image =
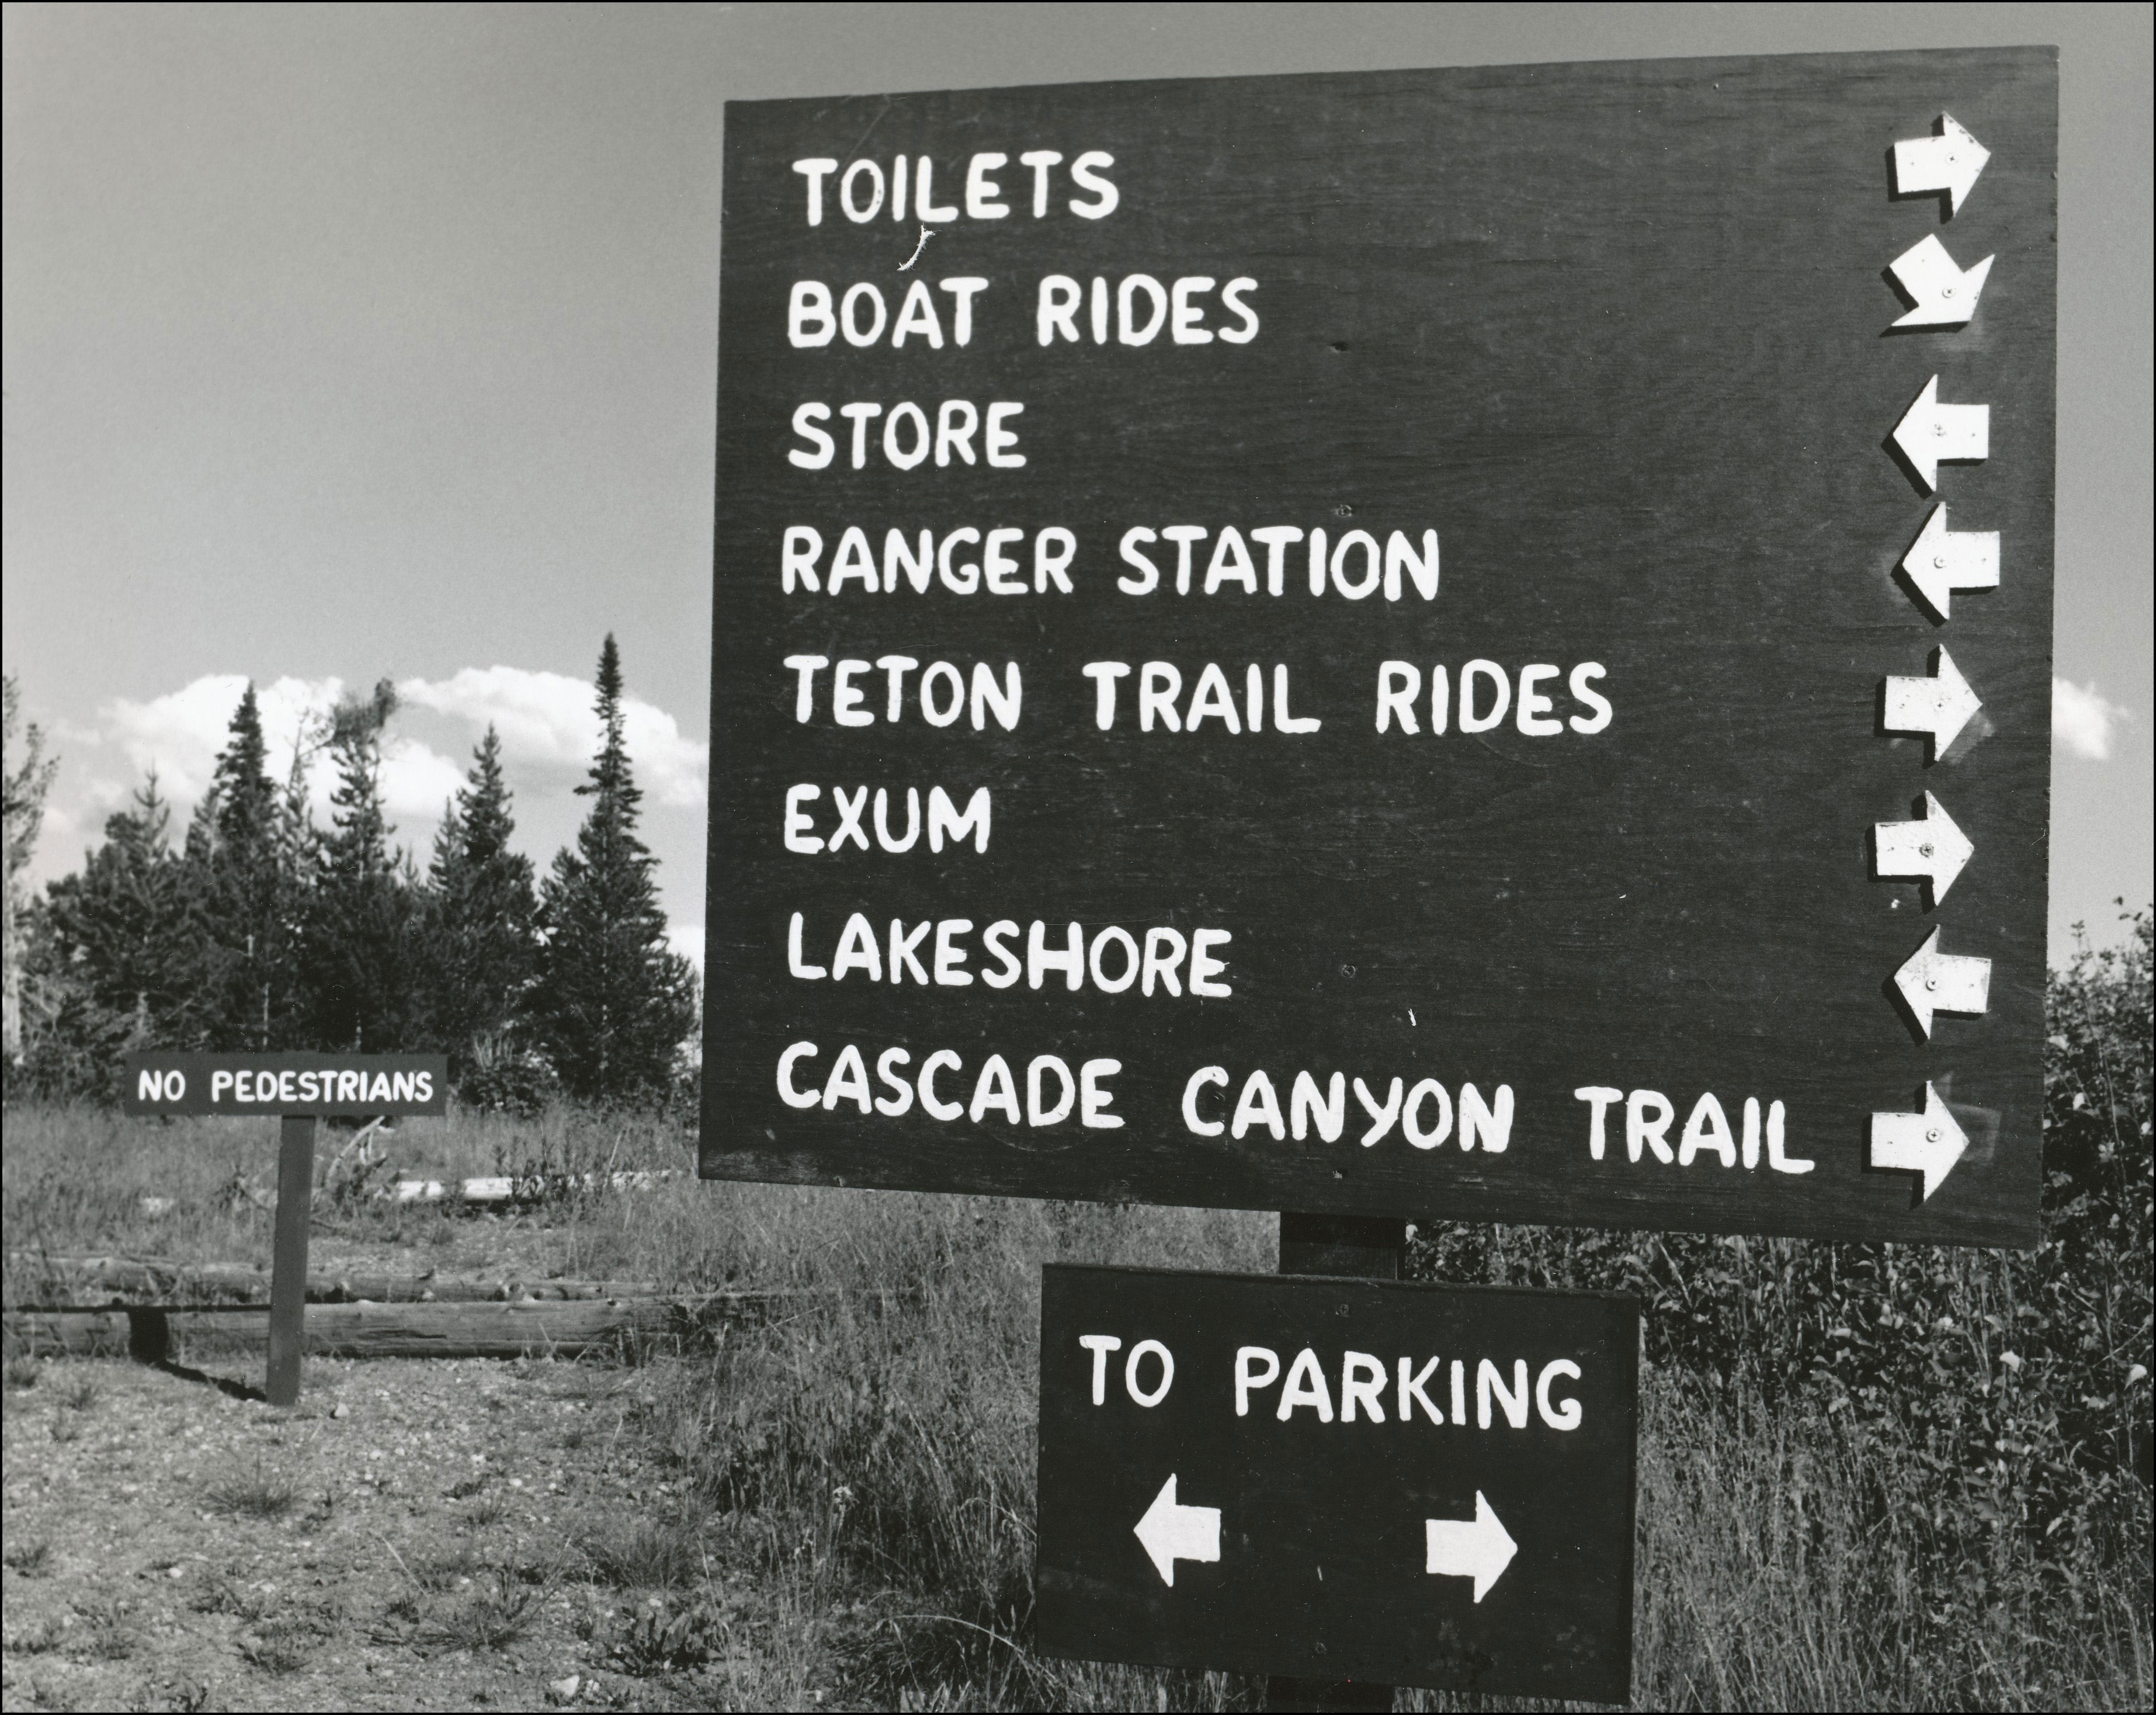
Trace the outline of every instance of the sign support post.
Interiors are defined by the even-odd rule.
[[[265,1391],[270,1404],[287,1408],[295,1404],[300,1393],[305,1342],[304,1323],[316,1125],[315,1115],[286,1113],[281,1117],[277,1203],[275,1215],[271,1302]]]
[[[1405,1222],[1401,1219],[1282,1211],[1280,1217],[1278,1273],[1284,1275],[1341,1276],[1387,1280],[1400,1279],[1405,1250]],[[1363,1715],[1363,1712],[1389,1711],[1394,1691],[1392,1685],[1270,1676],[1265,1697],[1268,1709],[1317,1711],[1322,1715]]]
[[[447,1057],[432,1054],[373,1055],[287,1051],[228,1054],[149,1051],[126,1055],[122,1070],[122,1109],[131,1116],[276,1117],[280,1121],[277,1201],[274,1221],[272,1289],[264,1397],[273,1406],[290,1407],[300,1395],[305,1338],[305,1318],[316,1141],[321,1117],[443,1116],[447,1112]]]

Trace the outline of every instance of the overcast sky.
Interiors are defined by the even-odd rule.
[[[199,793],[242,684],[263,685],[272,735],[289,741],[306,707],[387,675],[404,690],[386,777],[400,836],[423,850],[486,723],[501,726],[527,847],[542,862],[573,830],[593,732],[588,680],[604,633],[619,634],[633,698],[629,734],[679,942],[701,952],[721,115],[726,100],[1038,82],[1655,56],[2043,43],[2061,45],[2059,526],[2052,901],[2053,958],[2077,918],[2112,939],[2112,897],[2150,898],[2152,804],[2151,8],[2142,6],[731,6],[672,8],[10,6],[4,12],[4,658],[64,761],[37,870],[62,874],[151,765],[183,814]]]

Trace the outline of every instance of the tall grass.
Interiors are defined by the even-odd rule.
[[[1646,1305],[1634,1695],[1643,1706],[1677,1708],[2149,1708],[2151,1698],[2149,938],[2143,917],[2134,952],[2088,958],[2054,984],[2044,1245],[2027,1255],[1444,1225],[1419,1235],[1410,1261],[1427,1279],[1630,1287]],[[899,1708],[1249,1709],[1262,1706],[1262,1685],[1239,1676],[1049,1661],[1031,1647],[1039,1266],[1050,1261],[1270,1271],[1276,1256],[1270,1216],[668,1180],[650,1191],[579,1190],[588,1173],[692,1168],[690,1137],[665,1118],[554,1111],[535,1121],[406,1122],[390,1144],[398,1169],[435,1178],[509,1172],[556,1194],[512,1217],[479,1219],[324,1190],[317,1243],[418,1248],[429,1264],[793,1291],[767,1322],[732,1327],[714,1348],[657,1357],[638,1388],[634,1445],[669,1471],[675,1512],[644,1520],[649,1541],[596,1535],[585,1551],[596,1577],[664,1584],[674,1608],[640,1618],[611,1646],[629,1671],[707,1668],[696,1693],[736,1707],[805,1707],[814,1696]],[[133,1250],[184,1260],[267,1259],[273,1129],[261,1122],[128,1122],[85,1109],[9,1107],[1,1177],[9,1252]],[[10,1302],[53,1280],[11,1254]],[[1404,1707],[1460,1707],[1453,1694],[1409,1692]],[[724,1592],[755,1592],[752,1626]]]

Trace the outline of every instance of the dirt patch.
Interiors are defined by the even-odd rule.
[[[662,1672],[617,1671],[640,1634],[664,1635],[672,1595],[634,1588],[635,1567],[605,1553],[632,1521],[663,1527],[678,1512],[672,1487],[637,1456],[639,1415],[668,1380],[662,1369],[477,1360],[362,1363],[313,1360],[300,1406],[282,1412],[165,1371],[115,1362],[11,1363],[4,1420],[5,1652],[0,1702],[5,1708],[313,1709],[508,1707],[752,1706],[763,1689],[752,1651],[714,1639],[697,1662],[639,1660]],[[699,1614],[735,1617],[743,1641],[757,1630],[753,1591],[729,1586],[722,1554],[705,1553],[691,1533],[667,1580],[696,1583]]]

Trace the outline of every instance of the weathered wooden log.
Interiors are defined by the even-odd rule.
[[[309,1276],[306,1297],[312,1302],[518,1302],[523,1299],[591,1301],[665,1297],[668,1290],[659,1282],[597,1280],[529,1280],[516,1277],[403,1276],[356,1271],[324,1271]],[[153,1294],[164,1298],[233,1299],[239,1304],[268,1301],[270,1278],[268,1270],[234,1263],[201,1263],[116,1256],[48,1256],[17,1251],[10,1258],[19,1271],[47,1274],[57,1286],[65,1282],[101,1295]],[[73,1296],[56,1291],[39,1297]]]
[[[721,1322],[767,1315],[773,1294],[732,1293],[692,1299],[634,1298],[614,1301],[310,1305],[305,1314],[306,1351],[311,1356],[360,1358],[506,1358],[536,1355],[567,1357],[619,1349],[625,1342],[697,1335]],[[4,1315],[5,1342],[9,1353],[127,1356],[147,1362],[162,1361],[181,1350],[210,1348],[255,1350],[267,1344],[266,1306],[198,1310],[131,1307],[99,1310],[9,1311]]]

